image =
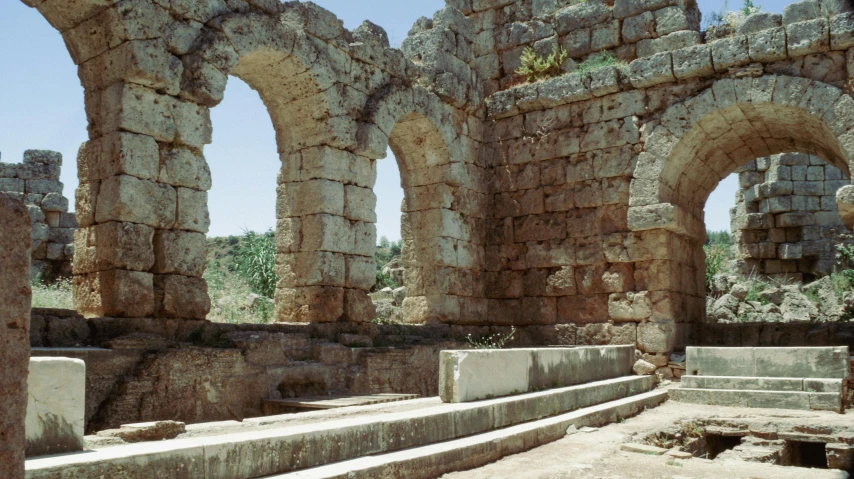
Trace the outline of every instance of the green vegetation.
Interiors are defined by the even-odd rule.
[[[275,231],[269,230],[263,234],[258,234],[252,231],[247,231],[240,238],[238,247],[235,253],[235,270],[243,279],[254,293],[273,299],[278,279],[275,270]]]
[[[732,246],[732,238],[729,232],[725,230],[719,231],[713,231],[707,230],[706,245],[723,245]]]
[[[525,48],[520,58],[521,64],[516,73],[526,76],[528,82],[531,83],[552,77],[558,76],[563,74],[562,65],[568,56],[568,52],[561,47],[555,45],[552,54],[545,57],[540,57],[532,47]]]
[[[32,307],[39,308],[66,309],[73,309],[72,290],[72,283],[70,278],[61,278],[52,283],[43,282],[39,277],[32,281]]]
[[[741,8],[734,10],[729,10],[728,0],[724,0],[721,10],[717,11],[713,11],[704,15],[703,30],[708,30],[710,27],[717,28],[725,27],[733,33],[738,26],[750,15],[761,12],[761,6],[757,5],[751,0],[744,0]]]
[[[511,327],[511,329],[508,333],[504,334],[497,333],[495,334],[474,338],[470,333],[463,338],[475,349],[502,349],[508,342],[512,341],[517,330],[515,327]]]
[[[705,245],[703,246],[706,266],[705,276],[707,291],[712,291],[713,287],[714,276],[727,272],[727,263],[732,259],[732,237],[728,231],[707,231]]]
[[[609,51],[605,50],[595,54],[590,55],[589,57],[579,64],[576,72],[582,75],[601,68],[609,66],[624,66],[625,62],[612,55]]]
[[[403,245],[403,240],[391,241],[384,236],[380,238],[374,257],[376,265],[376,284],[371,291],[378,291],[386,287],[390,287],[393,289],[400,287],[401,285],[397,283],[391,275],[383,274],[382,269],[393,260],[400,258]]]

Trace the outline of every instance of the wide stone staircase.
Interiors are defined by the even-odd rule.
[[[521,452],[561,438],[569,427],[599,426],[633,416],[666,400],[666,390],[655,390],[655,377],[630,375],[632,355],[625,355],[630,359],[599,380],[549,389],[536,388],[510,396],[451,403],[432,398],[297,414],[248,419],[230,424],[193,425],[192,436],[180,436],[173,440],[118,446],[77,454],[27,460],[27,479],[62,477],[165,477],[227,479],[270,477],[354,478],[397,477],[410,479],[436,477],[447,472],[481,466],[510,454]],[[589,356],[610,360],[614,357],[603,350],[613,347],[601,347],[604,352]]]
[[[843,411],[850,370],[848,347],[744,348],[687,347],[687,374],[681,377],[681,388],[673,388],[670,392],[671,399],[683,402],[740,407]]]

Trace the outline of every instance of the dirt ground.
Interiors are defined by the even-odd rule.
[[[775,423],[786,422],[815,425],[828,424],[854,426],[854,413],[842,415],[829,412],[734,408],[680,403],[669,401],[662,405],[621,423],[608,425],[591,432],[576,432],[556,442],[519,454],[506,457],[499,461],[477,469],[443,475],[442,479],[617,479],[627,478],[648,479],[762,478],[773,479],[841,479],[850,477],[847,472],[778,466],[768,464],[738,461],[712,461],[700,458],[680,459],[621,451],[620,446],[625,443],[638,442],[645,436],[679,420],[698,418],[757,418]]]

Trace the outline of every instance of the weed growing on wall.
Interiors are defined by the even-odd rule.
[[[515,327],[511,327],[511,330],[505,334],[498,333],[486,336],[475,338],[470,334],[466,335],[464,339],[468,343],[475,349],[502,349],[508,342],[512,341],[517,330]]]
[[[526,77],[528,82],[531,83],[548,78],[558,76],[563,74],[562,65],[568,56],[568,52],[563,48],[558,46],[554,46],[552,53],[545,57],[539,57],[532,47],[525,48],[520,59],[521,65],[515,72]]]
[[[52,283],[43,282],[38,276],[32,282],[32,307],[39,308],[66,309],[73,309],[72,286],[71,278],[61,278]]]
[[[598,53],[590,55],[590,56],[578,65],[577,72],[582,75],[601,68],[609,66],[622,66],[626,63],[612,55],[609,51],[605,50]]]

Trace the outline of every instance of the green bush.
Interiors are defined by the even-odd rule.
[[[563,73],[562,66],[563,62],[567,59],[568,55],[566,50],[556,45],[553,49],[552,54],[545,57],[540,57],[532,47],[526,47],[523,52],[520,59],[521,65],[515,72],[526,77],[528,82],[531,83],[551,77],[558,76]]]
[[[464,339],[475,349],[502,349],[508,342],[512,341],[517,330],[515,327],[511,327],[511,330],[505,334],[498,333],[481,337],[475,338],[469,333]]]
[[[725,272],[726,262],[731,258],[731,247],[726,245],[717,244],[715,245],[706,245],[703,247],[705,255],[705,276],[707,291],[712,291],[714,277],[719,274]]]
[[[729,232],[725,230],[719,231],[715,231],[707,230],[706,245],[732,245],[732,238]]]
[[[252,292],[273,299],[278,279],[275,270],[275,233],[271,230],[263,234],[259,234],[252,231],[247,231],[239,239],[239,244],[235,253],[235,270],[249,286]]]

